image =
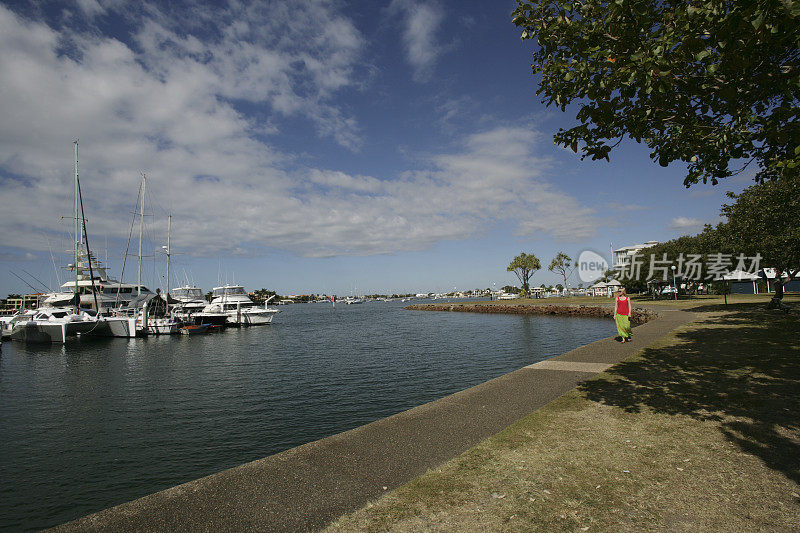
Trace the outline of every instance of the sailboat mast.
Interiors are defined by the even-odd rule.
[[[146,175],[142,172],[142,195],[140,205],[140,227],[139,236],[138,259],[137,293],[137,297],[141,295],[141,273],[142,251],[143,224],[144,218],[144,205],[145,197],[146,179]]]
[[[74,260],[75,278],[75,301],[74,305],[76,315],[79,311],[79,300],[78,271],[79,249],[79,239],[80,237],[78,215],[79,217],[78,208],[79,204],[78,187],[78,140],[74,140],[74,209],[75,231],[75,256]]]
[[[169,299],[170,281],[170,265],[171,245],[170,241],[171,235],[171,215],[168,215],[168,233],[166,254],[167,256],[167,270],[166,293],[166,297],[167,303]]]

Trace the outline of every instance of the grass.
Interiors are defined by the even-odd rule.
[[[646,295],[633,295],[631,299],[635,305],[660,306],[700,311],[725,310],[726,306],[724,296],[714,295],[681,295],[678,300],[663,298],[655,300]],[[526,305],[613,305],[613,298],[605,297],[579,296],[575,297],[561,297],[534,299],[522,299],[449,303],[439,305],[507,305],[511,306]],[[758,304],[766,305],[771,298],[771,294],[748,295],[742,294],[730,294],[727,299],[728,305],[732,310],[736,306]],[[800,309],[800,294],[792,293],[785,295],[783,301]]]
[[[677,531],[797,531],[800,516],[800,329],[796,316],[766,311],[752,299],[732,309],[702,312],[698,321],[681,328],[449,462],[331,525],[327,531]],[[701,305],[711,308],[719,304],[710,298]]]

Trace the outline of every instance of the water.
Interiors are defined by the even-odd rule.
[[[361,305],[300,304],[284,306],[272,325],[201,336],[156,337],[145,339],[84,339],[63,345],[41,346],[4,342],[0,359],[0,529],[35,529],[55,525],[165,488],[368,423],[474,385],[612,334],[614,323],[602,319],[406,311],[401,302],[372,302]]]

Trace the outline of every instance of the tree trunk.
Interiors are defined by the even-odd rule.
[[[784,290],[782,278],[781,279],[778,274],[778,276],[776,276],[775,289],[775,294],[774,298],[781,301],[784,295]]]

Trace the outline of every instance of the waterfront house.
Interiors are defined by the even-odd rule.
[[[529,290],[529,297],[532,298],[541,298],[543,297],[545,292],[547,290],[541,287],[531,287]]]
[[[631,262],[633,256],[640,253],[643,249],[651,247],[659,244],[659,241],[648,241],[644,243],[628,246],[613,250],[613,263],[612,270],[620,270],[626,268]]]
[[[614,293],[618,291],[622,288],[622,284],[616,279],[611,280],[606,282],[601,281],[592,286],[588,289],[592,296],[599,296],[612,297]]]

